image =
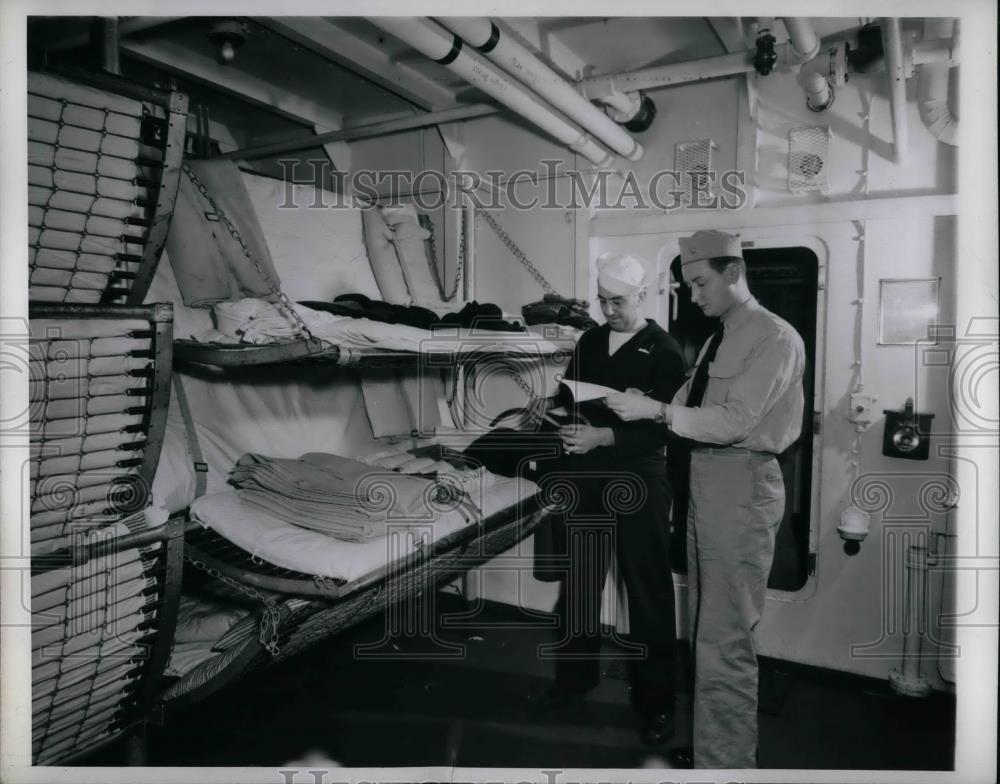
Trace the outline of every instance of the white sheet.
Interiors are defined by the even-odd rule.
[[[233,491],[204,496],[191,506],[192,517],[255,556],[278,566],[320,576],[352,581],[410,554],[424,536],[435,541],[469,524],[463,514],[457,510],[412,523],[408,529],[402,525],[389,536],[357,543],[345,542],[282,522],[271,516],[243,504]],[[534,483],[523,479],[501,478],[480,492],[472,487],[472,494],[481,504],[484,516],[488,516],[533,495],[538,489]]]
[[[310,185],[284,183],[268,177],[242,172],[249,197],[260,223],[284,290],[291,300],[330,300],[344,293],[360,293],[376,300],[381,296],[368,259],[362,232],[361,209],[353,206],[328,206],[343,203],[343,198]]]
[[[399,324],[390,324],[369,319],[335,315],[294,304],[295,311],[314,337],[348,349],[406,351],[428,354],[474,354],[480,352],[499,353],[531,357],[571,351],[576,343],[570,338],[556,338],[552,340],[531,332],[512,332],[450,327],[430,330]],[[279,343],[301,333],[300,323],[279,307],[261,300],[248,298],[234,302],[219,303],[214,309],[216,329],[231,340],[255,344]]]

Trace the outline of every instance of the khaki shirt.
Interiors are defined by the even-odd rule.
[[[707,388],[701,407],[684,407],[690,388],[694,373],[674,396],[672,430],[678,435],[703,443],[726,445],[777,454],[789,447],[800,435],[803,417],[804,399],[802,381],[805,363],[804,343],[793,327],[751,298],[728,312],[723,318],[724,334],[715,359],[709,366]],[[698,365],[707,349],[707,341],[699,354]]]

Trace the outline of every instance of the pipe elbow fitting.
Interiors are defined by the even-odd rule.
[[[834,91],[828,79],[818,72],[812,72],[806,77],[804,87],[806,94],[806,101],[809,109],[816,112],[822,111],[830,107],[834,101]]]

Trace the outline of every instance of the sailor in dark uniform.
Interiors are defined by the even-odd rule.
[[[555,648],[556,678],[547,696],[548,705],[562,705],[581,697],[597,685],[600,675],[600,628],[601,596],[613,550],[627,590],[630,630],[627,649],[633,703],[641,718],[641,739],[650,746],[662,743],[672,735],[674,702],[675,619],[673,586],[669,560],[669,515],[671,496],[665,464],[666,427],[658,424],[623,421],[599,400],[579,403],[575,412],[589,424],[567,425],[558,432],[566,455],[558,467],[578,499],[564,517],[569,569],[562,582],[557,611],[560,623]],[[622,390],[638,390],[654,400],[669,402],[685,380],[685,361],[678,342],[641,311],[647,288],[644,264],[631,256],[605,255],[597,261],[599,299],[607,324],[583,332],[565,377]]]

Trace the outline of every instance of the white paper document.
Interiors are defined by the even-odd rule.
[[[617,394],[621,391],[619,390],[604,386],[577,380],[563,380],[559,384],[566,389],[576,403],[602,399],[612,394]]]

